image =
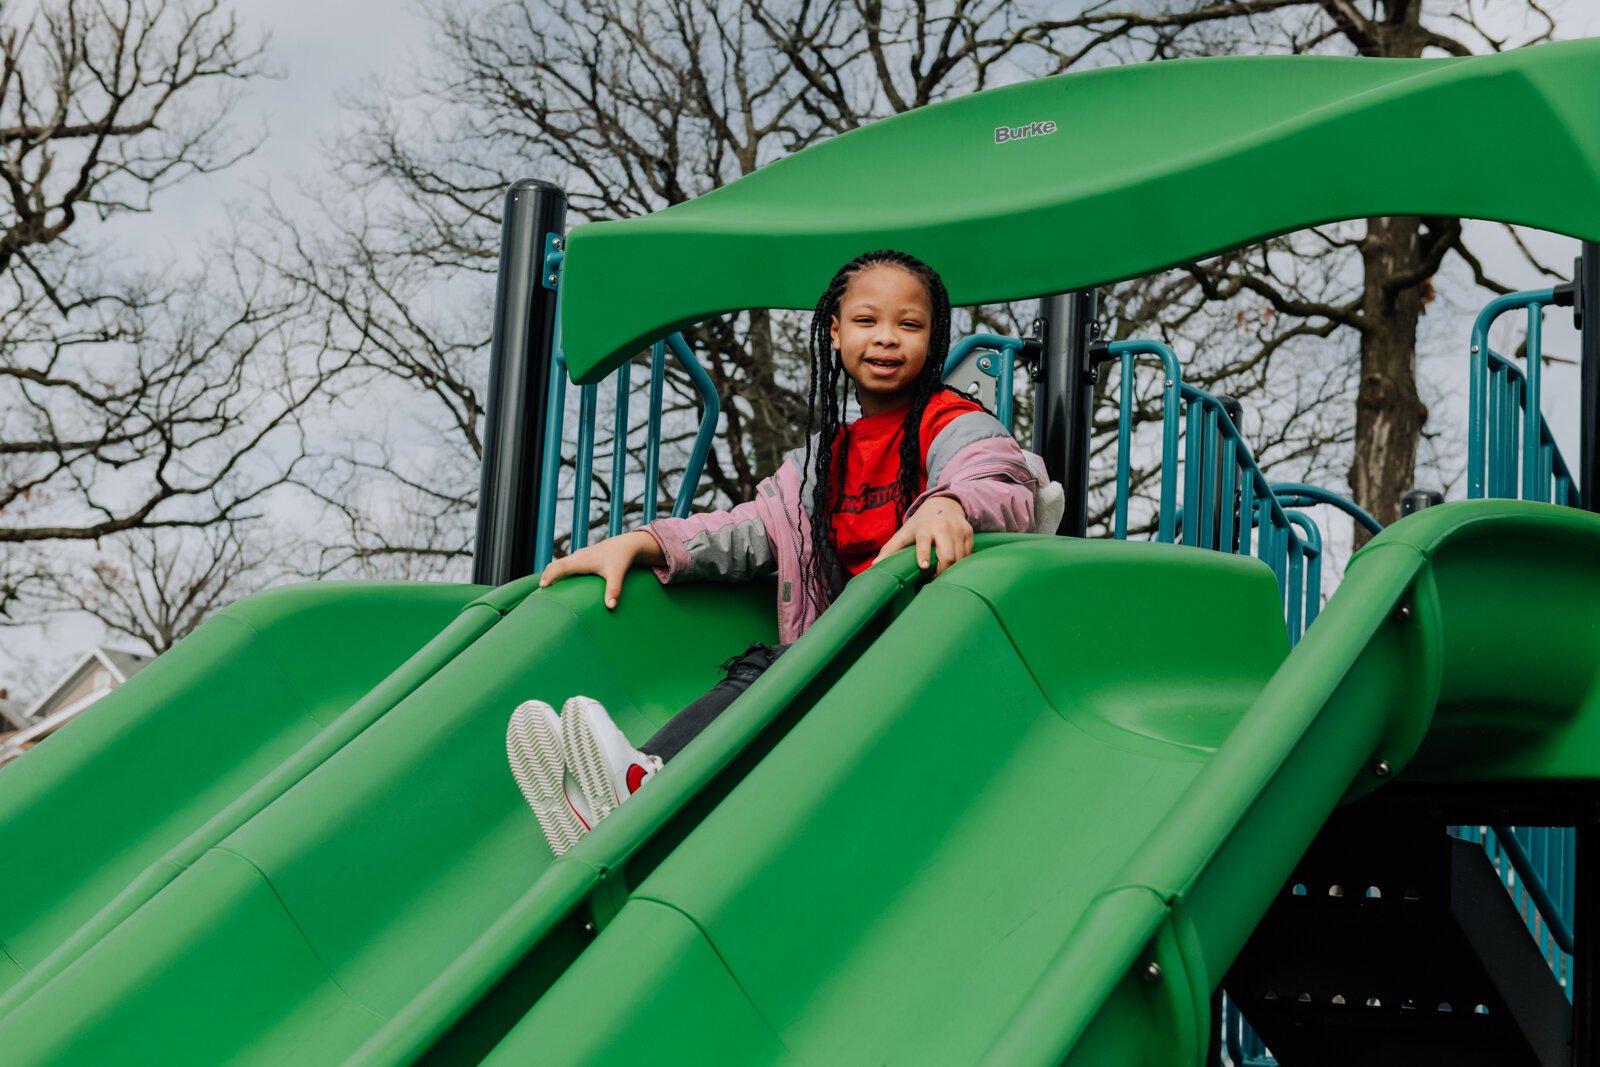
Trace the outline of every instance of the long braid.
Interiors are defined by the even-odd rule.
[[[895,504],[897,526],[921,491],[921,423],[930,399],[942,388],[942,372],[950,346],[951,313],[947,290],[936,272],[915,257],[893,250],[877,250],[855,258],[836,273],[816,304],[809,336],[811,360],[807,410],[805,456],[801,473],[811,475],[810,550],[802,561],[804,595],[818,611],[823,605],[816,602],[818,590],[835,596],[843,578],[832,521],[847,479],[848,433],[844,409],[848,398],[840,388],[843,362],[831,342],[831,325],[848,282],[864,268],[880,264],[895,265],[913,274],[925,284],[932,312],[927,356],[901,429],[900,467]]]
[[[924,264],[906,256],[915,267],[904,264],[922,279],[928,290],[932,314],[927,360],[915,385],[912,403],[902,423],[900,442],[900,467],[896,498],[896,527],[903,522],[911,504],[922,491],[921,477],[922,471],[921,428],[926,409],[933,396],[944,389],[942,372],[950,348],[951,314],[947,292],[939,276]]]

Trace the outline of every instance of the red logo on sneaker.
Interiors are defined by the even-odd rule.
[[[630,795],[638,791],[649,772],[645,767],[639,764],[632,764],[627,768],[626,783]]]

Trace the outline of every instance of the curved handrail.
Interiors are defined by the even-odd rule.
[[[698,484],[710,451],[720,413],[720,401],[713,382],[682,335],[676,332],[668,336],[667,343],[696,388],[704,407],[704,414],[674,502],[673,517],[682,518],[687,516],[693,502],[694,491]]]
[[[1284,506],[1293,508],[1323,505],[1335,507],[1348,515],[1374,535],[1382,532],[1383,525],[1353,501],[1324,488],[1304,483],[1272,483],[1270,488]]]
[[[1131,415],[1134,401],[1133,386],[1134,361],[1141,356],[1152,356],[1160,361],[1164,373],[1162,471],[1157,540],[1164,543],[1176,543],[1177,458],[1179,445],[1179,411],[1183,388],[1181,366],[1173,350],[1162,342],[1142,340],[1126,340],[1107,344],[1107,353],[1120,361],[1121,370],[1119,399],[1120,405],[1113,537],[1125,540],[1127,535],[1130,468]]]
[[[1542,877],[1535,869],[1535,864],[1517,836],[1514,827],[1496,825],[1489,828],[1495,833],[1498,843],[1522,881],[1557,945],[1567,955],[1575,955],[1575,941],[1559,908],[1551,897]]]
[[[1551,288],[1507,294],[1494,299],[1479,312],[1472,329],[1469,355],[1468,498],[1503,497],[1577,505],[1577,487],[1541,410],[1542,322],[1543,309],[1557,302],[1556,290]],[[1492,349],[1487,336],[1495,321],[1506,312],[1527,310],[1527,372]]]
[[[1008,431],[1012,429],[1013,417],[1015,360],[1026,343],[1024,339],[988,333],[977,333],[964,338],[952,346],[941,372],[941,379],[948,378],[968,355],[976,351],[993,351],[997,357],[993,368],[979,368],[997,380],[996,416]]]

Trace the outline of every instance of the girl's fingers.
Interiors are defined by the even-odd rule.
[[[565,558],[558,560],[553,560],[543,570],[540,581],[540,588],[545,587],[566,576],[569,569]]]
[[[929,566],[929,551],[934,539],[933,533],[924,526],[916,532],[916,550],[918,566],[924,570]]]
[[[955,545],[954,539],[948,527],[942,526],[934,533],[934,538],[938,556],[937,574],[942,574],[957,558],[954,553]]]
[[[623,580],[627,567],[608,567],[603,575],[605,582],[605,602],[608,609],[613,609],[618,605]]]
[[[909,532],[907,527],[903,526],[886,543],[874,559],[874,564],[884,559],[912,543],[913,535]]]

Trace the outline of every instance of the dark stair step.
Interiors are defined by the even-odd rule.
[[[1340,812],[1323,828],[1224,980],[1228,993],[1283,1067],[1412,1067],[1433,1064],[1467,1067],[1571,1067],[1572,1009],[1482,847],[1450,836],[1438,822],[1372,809]]]

